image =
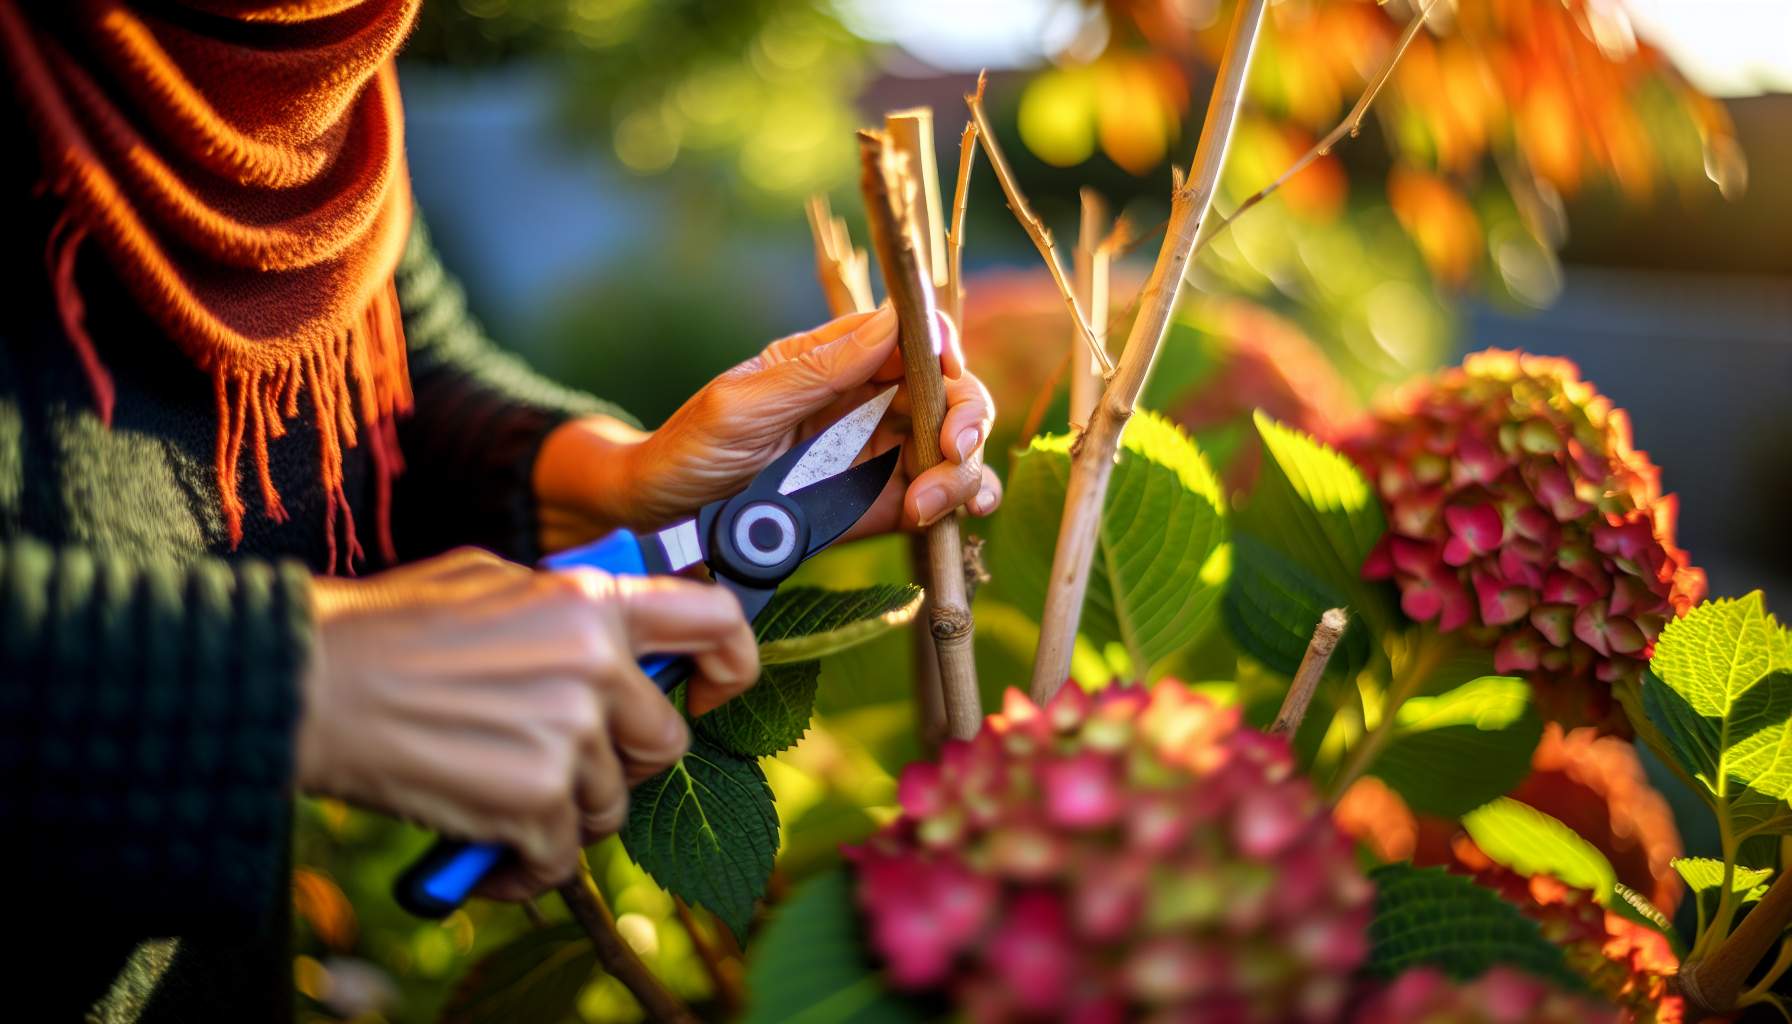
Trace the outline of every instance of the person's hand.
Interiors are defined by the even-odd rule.
[[[516,866],[490,875],[479,891],[494,898],[523,898],[572,877],[581,845],[618,830],[626,819],[628,787],[670,767],[688,748],[688,729],[681,715],[636,666],[636,657],[650,653],[690,654],[698,668],[687,689],[690,712],[699,715],[750,686],[758,675],[756,644],[736,598],[722,587],[672,578],[618,578],[594,571],[537,572],[469,548],[359,580],[317,579],[313,585],[315,644],[303,681],[296,755],[297,786],[410,820],[458,839],[501,842],[518,853]]]
[[[553,431],[545,442],[534,473],[545,544],[552,550],[582,542],[618,525],[649,529],[696,512],[702,505],[735,492],[780,454],[903,378],[894,313],[886,306],[873,313],[846,315],[811,331],[776,340],[758,355],[724,373],[693,396],[657,430],[645,436],[604,418],[574,420]],[[962,505],[978,516],[993,512],[1001,500],[1001,483],[983,463],[983,445],[993,424],[994,408],[984,384],[965,369],[956,331],[941,314],[942,362],[948,404],[939,439],[945,461],[920,473],[910,445],[901,470],[848,537],[928,525]],[[910,429],[908,395],[903,388],[866,449],[873,455],[905,441]]]

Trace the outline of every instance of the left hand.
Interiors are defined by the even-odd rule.
[[[545,547],[555,550],[588,540],[618,525],[652,529],[696,512],[702,505],[736,492],[779,455],[903,377],[894,312],[886,306],[874,312],[843,316],[815,329],[774,341],[756,356],[715,378],[654,431],[645,435],[605,418],[569,421],[549,435],[536,464],[535,482]],[[910,445],[900,471],[848,537],[926,526],[963,505],[978,516],[992,513],[1001,501],[1001,485],[981,457],[994,417],[993,403],[983,383],[965,369],[956,329],[941,313],[942,363],[948,405],[939,439],[944,461],[921,473]],[[903,442],[911,429],[906,388],[902,389],[866,449],[873,455]]]

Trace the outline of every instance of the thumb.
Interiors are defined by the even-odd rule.
[[[842,394],[870,380],[895,352],[897,341],[897,317],[887,304],[846,331],[830,338],[822,331],[792,336],[771,344],[759,358],[760,370],[747,378],[755,400],[778,412],[801,417],[824,409]]]

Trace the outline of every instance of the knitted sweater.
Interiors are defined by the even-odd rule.
[[[243,541],[232,551],[222,523],[214,466],[215,412],[211,382],[131,306],[100,256],[84,252],[79,276],[90,334],[117,387],[111,428],[96,419],[88,387],[49,298],[41,246],[51,213],[44,202],[19,200],[0,248],[0,270],[12,285],[0,331],[0,836],[0,860],[16,936],[31,948],[4,961],[10,1011],[32,1021],[73,1020],[102,995],[101,1019],[276,1021],[290,1016],[288,854],[297,675],[308,643],[308,579],[325,561],[324,497],[318,484],[316,432],[302,420],[271,444],[272,474],[290,517],[279,524],[266,517],[251,481]],[[393,530],[402,560],[472,543],[527,562],[536,555],[530,473],[542,438],[568,415],[607,410],[596,400],[541,380],[489,342],[418,224],[397,275],[417,407],[398,432],[406,469],[393,484]],[[374,473],[364,449],[346,451],[346,491],[371,558]],[[166,935],[181,941],[144,947],[119,985],[112,985],[133,946]]]

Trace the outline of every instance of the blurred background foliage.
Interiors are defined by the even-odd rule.
[[[1784,436],[1792,362],[1792,65],[1792,15],[1779,0],[1434,0],[1421,30],[1360,130],[1217,238],[1200,258],[1146,400],[1188,427],[1234,489],[1251,478],[1250,409],[1323,433],[1390,383],[1486,343],[1571,355],[1622,404],[1683,502],[1680,538],[1712,573],[1715,593],[1786,589],[1792,544],[1772,510],[1792,498]],[[1189,159],[1232,4],[1219,0],[430,0],[402,63],[411,169],[421,210],[496,336],[547,372],[622,402],[651,426],[705,381],[774,337],[823,320],[801,200],[828,192],[860,238],[853,129],[898,106],[933,106],[943,173],[955,167],[962,94],[988,65],[993,122],[1032,202],[1068,246],[1075,242],[1078,186],[1094,186],[1143,238],[1114,272],[1115,336],[1155,249],[1173,163]],[[520,908],[479,903],[441,923],[412,920],[392,904],[386,887],[426,836],[330,802],[307,802],[299,819],[294,892],[301,1019],[410,1022],[532,1020],[525,1007],[466,1000],[458,986],[485,954],[535,926]],[[892,802],[895,772],[918,752],[910,716],[908,639],[898,633],[825,662],[816,725],[797,749],[765,762],[786,829],[774,890],[834,861],[838,844],[864,834]],[[1423,0],[1282,0],[1271,7],[1216,207],[1227,212],[1278,175],[1344,117]],[[1028,419],[1062,430],[1065,400],[1050,388],[1069,344],[1069,322],[985,166],[977,167],[969,207],[966,345],[1003,411],[989,460],[1001,472]],[[676,906],[609,841],[590,853],[623,935],[676,991],[716,1018],[728,1016],[742,963],[725,930]],[[1027,674],[1037,629],[995,581],[978,606],[979,657],[988,703]],[[1273,711],[1273,697],[1216,635],[1156,666]],[[846,587],[906,577],[903,545],[887,539],[833,552],[803,570],[806,581]],[[579,1019],[633,1021],[640,1012],[622,988],[570,954],[529,968],[580,987]],[[1078,674],[1106,675],[1108,652],[1081,650]],[[566,915],[551,896],[538,912],[550,924]]]

